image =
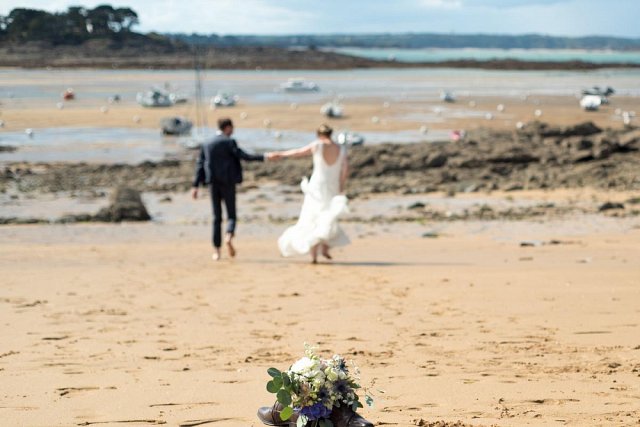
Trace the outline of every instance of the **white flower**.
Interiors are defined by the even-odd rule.
[[[291,366],[290,371],[296,373],[300,374],[304,373],[313,369],[317,363],[317,361],[309,358],[310,357],[303,357],[296,362]]]
[[[339,375],[334,369],[328,368],[325,370],[325,374],[328,380],[333,382],[337,380],[339,377]]]

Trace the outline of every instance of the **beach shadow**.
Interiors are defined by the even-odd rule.
[[[405,266],[409,267],[414,266],[429,266],[433,267],[438,266],[469,266],[473,265],[472,263],[454,262],[422,262],[368,261],[364,260],[360,261],[320,261],[316,264],[312,264],[307,260],[281,258],[283,259],[246,259],[241,261],[242,263],[251,264],[283,264],[296,265],[325,266],[348,267],[353,267],[357,266],[366,267],[400,267]]]

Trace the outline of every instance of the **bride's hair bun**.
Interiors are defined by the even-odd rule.
[[[317,134],[320,135],[328,137],[330,137],[333,131],[333,129],[327,125],[326,124],[322,124],[317,130]]]

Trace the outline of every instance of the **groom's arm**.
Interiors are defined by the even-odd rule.
[[[250,154],[246,152],[237,146],[237,143],[233,139],[231,146],[232,151],[235,157],[247,161],[265,161],[266,157],[265,154]]]
[[[199,156],[196,163],[195,174],[192,186],[193,188],[197,188],[200,184],[206,182],[205,175],[204,165],[205,161],[204,149],[204,143],[200,148]]]

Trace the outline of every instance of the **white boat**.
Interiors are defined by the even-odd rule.
[[[230,107],[234,106],[238,100],[238,95],[232,95],[222,92],[220,92],[213,97],[212,96],[211,103],[211,107]]]
[[[609,96],[613,95],[615,92],[614,88],[608,87],[603,90],[599,86],[595,86],[590,89],[582,90],[582,95],[587,96],[591,95],[601,97],[601,104],[609,104]]]
[[[327,117],[332,118],[339,118],[343,116],[343,107],[335,102],[330,102],[325,104],[320,108],[320,112]]]
[[[352,132],[345,131],[338,134],[337,139],[337,143],[343,145],[349,145],[353,146],[362,145],[365,141],[364,137],[359,134]]]
[[[159,88],[154,87],[150,90],[146,92],[139,92],[136,97],[137,102],[141,105],[145,107],[169,107],[174,105],[174,102],[171,98],[169,93]]]
[[[191,121],[183,117],[177,117],[173,117],[163,118],[160,123],[163,135],[185,135],[190,133],[193,125]]]
[[[580,101],[580,105],[584,110],[589,111],[597,111],[602,104],[602,100],[601,96],[597,95],[585,95]]]
[[[188,98],[186,95],[178,93],[171,93],[170,92],[169,97],[174,104],[179,104],[188,102]]]
[[[280,87],[282,90],[290,92],[308,92],[317,91],[321,88],[315,83],[302,78],[291,78],[286,82],[281,84]]]

